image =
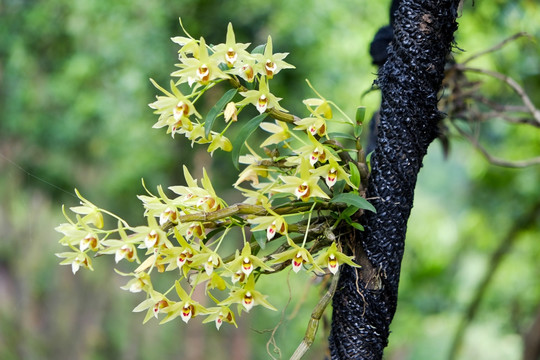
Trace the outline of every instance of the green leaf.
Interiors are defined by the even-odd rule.
[[[333,132],[328,134],[328,136],[331,138],[343,138],[348,139],[354,141],[356,141],[356,138],[350,134],[339,132]]]
[[[341,211],[340,217],[344,219],[348,218],[358,211],[358,207],[354,206],[348,206],[342,213]]]
[[[352,193],[343,193],[338,195],[329,201],[333,203],[339,202],[354,206],[360,209],[368,210],[376,213],[376,208],[364,198],[356,194]]]
[[[206,117],[204,126],[205,130],[205,136],[207,139],[209,135],[216,118],[220,112],[222,112],[224,108],[233,98],[237,94],[237,89],[231,89],[226,92],[210,110]]]
[[[239,169],[239,160],[240,152],[245,142],[253,132],[257,129],[259,125],[266,117],[268,113],[263,113],[248,121],[242,128],[232,143],[233,147],[232,153],[232,157],[233,163],[236,169]]]
[[[254,48],[251,52],[251,54],[264,54],[264,52],[266,44],[261,44]]]
[[[356,222],[352,222],[348,224],[355,228],[361,231],[364,231],[364,227],[360,224]]]
[[[367,155],[366,159],[366,163],[368,167],[368,171],[371,172],[371,158],[373,154],[374,151],[372,151]]]
[[[252,236],[254,237],[256,241],[259,245],[261,249],[265,249],[267,238],[266,231],[261,231],[256,231],[252,232]]]
[[[360,183],[361,179],[359,171],[357,166],[354,164],[350,162],[349,163],[350,175],[351,175],[350,179],[353,184],[358,188],[360,187]]]
[[[363,126],[361,125],[355,125],[354,130],[354,135],[357,139],[358,138],[361,136],[363,130]]]
[[[336,196],[342,193],[345,187],[346,182],[344,180],[340,180],[336,182],[332,189],[333,189],[333,193],[335,197]]]

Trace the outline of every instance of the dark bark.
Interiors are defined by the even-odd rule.
[[[348,267],[343,269],[338,288],[333,301],[333,323],[329,340],[332,359],[381,359],[388,341],[389,327],[396,310],[398,287],[407,223],[413,203],[414,189],[423,158],[429,145],[437,136],[438,123],[442,116],[437,108],[438,94],[444,74],[444,66],[453,42],[453,34],[457,27],[456,19],[459,0],[402,0],[395,17],[394,38],[388,50],[389,57],[380,70],[378,82],[382,93],[381,114],[376,149],[372,158],[372,171],[367,195],[377,210],[377,214],[367,213],[363,220],[365,231],[356,233],[354,243],[356,258],[363,267],[359,271]]]

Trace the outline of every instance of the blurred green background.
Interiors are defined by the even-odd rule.
[[[225,174],[220,193],[230,202],[237,196],[227,191],[236,176],[225,155],[214,154],[214,166],[205,149],[191,148],[180,136],[173,140],[161,130],[150,129],[156,118],[148,107],[156,93],[147,78],[165,83],[175,64],[177,47],[169,38],[181,34],[178,16],[193,36],[204,36],[210,44],[224,41],[227,22],[233,22],[238,41],[261,45],[271,33],[275,52],[290,52],[288,59],[298,70],[279,73],[272,88],[288,110],[301,112],[300,99],[313,96],[303,80],[308,77],[317,89],[352,115],[357,105],[366,105],[370,114],[377,109],[380,95],[375,92],[362,96],[371,86],[377,70],[371,63],[367,48],[378,28],[388,23],[389,1],[263,1],[257,0],[201,1],[7,0],[0,1],[0,359],[266,359],[273,327],[281,323],[274,336],[283,358],[288,358],[300,342],[319,291],[307,273],[293,276],[286,271],[264,283],[273,305],[286,311],[276,312],[257,308],[240,319],[239,328],[202,326],[196,318],[187,326],[179,320],[159,327],[153,320],[142,326],[143,314],[130,312],[144,297],[118,289],[126,281],[113,273],[112,259],[95,259],[96,272],[81,271],[74,277],[69,267],[60,267],[54,253],[62,251],[54,227],[64,221],[60,205],[73,206],[78,202],[72,195],[76,186],[90,201],[121,215],[133,224],[142,223],[142,209],[135,195],[143,193],[141,177],[152,190],[157,184],[174,185],[182,182],[181,164],[187,164],[193,175],[200,178],[202,164],[210,168],[210,174]],[[489,267],[491,256],[507,237],[512,240],[484,294],[476,315],[466,330],[459,359],[518,359],[522,351],[522,334],[527,332],[540,309],[540,220],[526,221],[529,213],[540,201],[540,167],[505,169],[490,165],[465,141],[453,134],[450,155],[445,159],[437,142],[432,145],[419,179],[403,265],[399,304],[386,354],[386,359],[446,359],[459,323]],[[540,7],[535,0],[495,1],[466,2],[460,16],[455,55],[457,60],[486,48],[519,31],[528,31],[536,40],[517,40],[494,55],[484,56],[472,64],[511,75],[526,88],[536,105],[540,107]],[[482,127],[482,140],[496,154],[513,160],[540,155],[540,133],[537,129],[492,122]],[[515,103],[517,97],[498,83],[488,82],[481,90],[500,103]],[[322,327],[307,358],[323,359],[328,330]],[[279,359],[279,352],[270,344],[270,352]]]

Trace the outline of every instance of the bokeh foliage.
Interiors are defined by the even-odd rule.
[[[357,105],[366,105],[371,112],[377,108],[379,95],[375,91],[363,97],[375,77],[367,49],[377,29],[388,22],[388,2],[346,1],[191,1],[20,1],[8,0],[0,3],[0,304],[0,359],[80,358],[85,359],[178,357],[183,358],[267,358],[266,343],[282,315],[256,310],[257,324],[244,315],[239,330],[223,329],[218,338],[214,329],[188,329],[178,322],[159,327],[151,322],[143,327],[141,315],[130,313],[136,302],[118,289],[124,279],[109,277],[110,269],[72,276],[68,267],[57,267],[58,236],[52,229],[61,221],[60,202],[73,206],[77,201],[67,194],[76,186],[93,202],[133,219],[141,218],[136,194],[142,193],[141,177],[151,189],[160,183],[166,186],[181,183],[181,163],[194,171],[211,162],[205,150],[197,151],[150,128],[155,119],[147,105],[156,95],[147,78],[163,83],[173,69],[170,61],[177,49],[168,38],[180,34],[177,17],[181,16],[191,33],[219,43],[230,20],[240,42],[264,43],[271,33],[275,50],[291,53],[287,59],[298,68],[285,74],[273,91],[288,100],[283,106],[294,112],[309,91],[303,80],[308,77],[317,89],[352,115]],[[392,328],[388,358],[430,359],[445,358],[458,322],[489,262],[489,257],[509,230],[540,198],[540,168],[504,169],[491,166],[466,142],[453,133],[449,158],[443,159],[439,144],[434,143],[422,169],[406,246],[398,310]],[[466,336],[463,358],[494,359],[518,358],[521,347],[520,331],[526,331],[540,303],[539,221],[520,232],[488,288],[479,311]],[[457,36],[456,59],[480,51],[521,30],[540,40],[540,7],[534,0],[465,3]],[[301,339],[319,290],[305,286],[311,279],[290,276],[290,293],[277,280],[271,301],[280,309],[290,300],[275,340],[287,358]],[[540,68],[538,43],[520,39],[493,55],[480,58],[473,65],[507,73],[523,84],[535,103],[540,106]],[[482,138],[487,147],[503,157],[518,159],[540,154],[540,135],[529,128],[507,126],[495,120],[482,127]],[[500,103],[510,103],[516,98],[499,84],[490,81],[481,89]],[[211,173],[225,174],[224,189],[234,181],[234,174],[220,158]],[[316,359],[326,336],[320,332],[318,347],[310,355]]]

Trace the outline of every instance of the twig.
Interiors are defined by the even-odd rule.
[[[536,108],[527,94],[523,88],[512,78],[503,74],[494,71],[477,68],[473,68],[464,66],[461,63],[455,66],[460,70],[465,72],[466,71],[474,72],[490,76],[500,80],[504,82],[514,90],[522,100],[527,109],[528,112],[530,112],[536,122],[536,123],[540,125],[540,111]]]
[[[526,37],[531,38],[531,36],[525,32],[520,32],[504,40],[491,48],[481,52],[474,54],[462,62],[462,64],[465,64],[479,57],[489,53],[494,52],[500,49],[505,45],[510,42],[515,40],[521,37]]]
[[[511,168],[522,168],[526,167],[540,164],[540,157],[537,157],[526,160],[518,160],[514,161],[502,159],[494,156],[489,153],[479,142],[477,138],[469,134],[458,126],[452,121],[452,124],[462,136],[469,140],[472,145],[485,157],[487,161],[494,165]]]

